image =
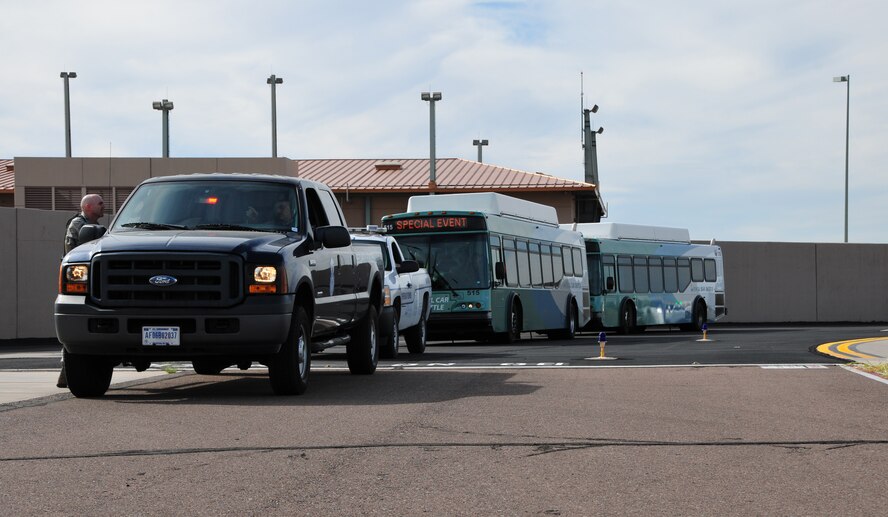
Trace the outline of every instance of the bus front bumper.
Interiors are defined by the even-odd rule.
[[[445,313],[431,312],[427,326],[430,339],[446,339],[452,337],[482,337],[491,335],[493,330],[490,312]]]

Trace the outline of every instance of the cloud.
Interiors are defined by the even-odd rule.
[[[96,1],[8,3],[0,20],[0,46],[15,50],[4,55],[5,80],[0,83],[0,156],[59,156],[65,153],[61,70],[79,72],[71,84],[73,153],[83,156],[159,156],[161,116],[150,103],[167,97],[176,104],[170,115],[171,153],[175,156],[266,156],[270,154],[270,92],[265,80],[272,73],[285,79],[277,91],[279,155],[295,158],[418,157],[428,156],[429,106],[418,98],[422,90],[442,91],[444,99],[436,105],[437,155],[475,159],[474,138],[488,138],[484,161],[578,180],[583,178],[580,138],[580,71],[584,71],[586,102],[601,106],[592,123],[606,129],[598,139],[602,193],[610,208],[610,220],[689,227],[693,236],[762,240],[841,240],[843,220],[845,84],[832,83],[831,76],[851,74],[851,237],[857,241],[888,242],[888,233],[881,224],[888,203],[887,130],[888,40],[881,26],[888,7],[872,0],[839,4],[824,1],[619,3],[595,1],[520,1],[248,2]]]

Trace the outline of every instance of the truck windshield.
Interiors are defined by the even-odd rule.
[[[152,183],[142,185],[132,194],[113,223],[111,231],[128,229],[151,230],[181,229],[190,230],[210,229],[216,230],[294,232],[299,230],[298,201],[295,188],[287,184],[267,182],[223,181],[200,181],[196,180]]]
[[[485,234],[436,234],[434,235],[406,235],[397,237],[397,241],[406,258],[414,260],[427,269],[431,277],[433,290],[484,289],[490,287],[490,280],[487,250],[487,238]]]

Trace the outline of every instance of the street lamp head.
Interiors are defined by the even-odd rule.
[[[592,112],[590,113],[597,113],[597,112],[599,108],[597,104],[594,104],[590,111]]]
[[[152,102],[153,109],[160,110],[173,110],[174,106],[173,102],[167,100],[166,98],[161,101],[156,101]]]
[[[597,131],[595,132],[598,134],[602,134],[604,132],[604,128],[603,127],[599,127]]]
[[[162,103],[158,101],[155,101],[152,103],[153,109],[159,110],[163,109]]]
[[[421,92],[421,100],[426,101],[438,101],[442,99],[442,95],[441,92]]]
[[[473,145],[477,146],[479,145],[484,146],[488,145],[488,141],[489,140],[485,139],[480,140],[476,139],[474,140],[473,141]]]
[[[61,78],[76,78],[77,76],[76,72],[61,72],[60,75]]]
[[[849,78],[849,76],[839,76],[837,77],[833,77],[833,82],[848,82]]]
[[[267,84],[282,84],[283,80],[283,79],[274,75],[271,75],[267,80]]]

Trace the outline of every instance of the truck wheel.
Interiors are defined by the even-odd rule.
[[[378,319],[376,308],[371,305],[367,313],[352,334],[351,340],[347,345],[347,364],[352,374],[358,374],[362,375],[371,374],[376,370],[379,354],[377,329]]]
[[[398,328],[399,326],[399,315],[397,311],[393,314],[392,323],[392,327],[389,331],[388,335],[383,344],[380,350],[380,357],[388,359],[392,359],[397,358],[399,350],[399,341],[400,337]]]
[[[420,354],[424,353],[426,346],[427,332],[426,312],[424,308],[422,313],[421,313],[419,322],[414,326],[406,330],[404,334],[408,350],[412,354]]]
[[[68,388],[75,397],[82,398],[99,397],[105,394],[110,385],[114,364],[109,360],[100,356],[96,356],[73,354],[63,351],[64,365],[66,371]]]
[[[217,375],[230,365],[223,361],[209,358],[204,358],[200,359],[196,359],[192,360],[192,365],[195,373],[202,375]]]
[[[301,395],[307,388],[310,369],[310,339],[308,318],[303,308],[298,306],[292,319],[289,333],[279,352],[268,364],[269,376],[275,395]]]

